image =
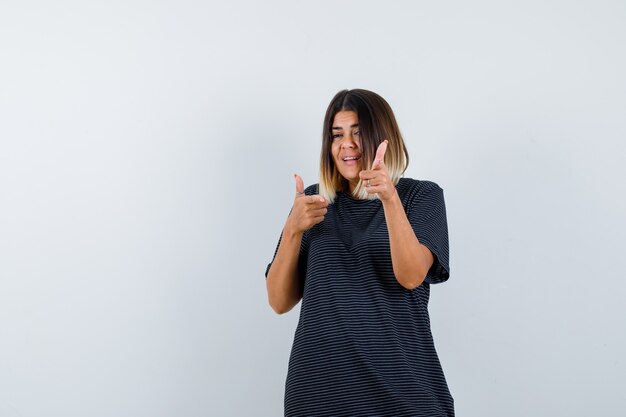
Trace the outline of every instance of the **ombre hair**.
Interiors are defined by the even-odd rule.
[[[320,164],[320,173],[319,194],[332,203],[338,192],[350,193],[349,182],[341,176],[335,164],[331,151],[333,136],[332,128],[336,113],[343,111],[354,111],[358,119],[362,168],[366,170],[372,169],[377,148],[384,140],[388,140],[388,144],[384,159],[384,163],[391,180],[395,186],[408,167],[409,155],[392,110],[388,103],[379,95],[371,91],[360,89],[339,91],[331,101],[327,109],[324,120]],[[351,195],[355,198],[362,199],[374,199],[378,197],[374,194],[368,194],[362,180],[359,180]]]

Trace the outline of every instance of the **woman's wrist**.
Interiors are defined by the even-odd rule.
[[[379,195],[379,199],[380,199],[384,207],[395,205],[399,203],[401,204],[401,202],[395,186],[391,192],[391,195],[385,198],[382,197],[384,196]]]
[[[304,232],[299,230],[292,225],[289,219],[288,219],[284,227],[283,232],[283,239],[288,238],[292,239],[301,238]]]

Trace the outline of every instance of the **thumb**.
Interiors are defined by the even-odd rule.
[[[379,169],[383,167],[384,167],[384,157],[387,149],[388,141],[389,140],[384,140],[378,147],[377,149],[375,159],[374,157],[373,169]]]
[[[304,183],[302,179],[299,175],[295,174],[294,175],[296,187],[296,195],[299,196],[304,195]]]

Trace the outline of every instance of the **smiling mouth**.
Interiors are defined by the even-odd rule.
[[[344,162],[349,161],[355,161],[360,159],[360,157],[354,156],[350,156],[346,157],[342,158],[342,159]]]

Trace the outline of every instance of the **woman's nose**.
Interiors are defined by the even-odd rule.
[[[349,135],[345,135],[344,139],[342,142],[342,147],[347,148],[354,148],[356,145],[353,135],[347,134]]]

